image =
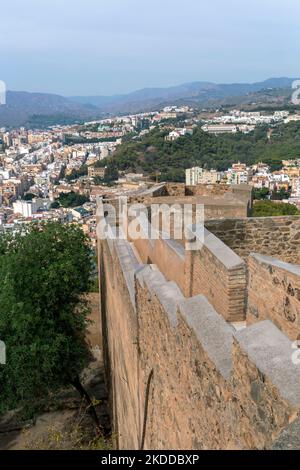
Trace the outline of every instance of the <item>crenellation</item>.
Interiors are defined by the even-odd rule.
[[[266,320],[255,324],[236,333],[235,337],[240,346],[247,354],[249,358],[263,375],[275,386],[282,399],[287,401],[289,405],[298,409],[300,405],[300,364],[295,364],[291,361],[292,341],[287,338],[282,331],[278,328],[269,320]]]
[[[233,338],[232,330],[226,321],[219,315],[216,312],[204,296],[199,295],[182,301],[179,307],[179,311],[187,325],[194,331],[200,343],[205,349],[217,368],[225,379],[229,379],[232,371],[232,356],[231,354]]]
[[[293,362],[293,343],[299,334],[300,268],[285,261],[291,258],[292,239],[297,238],[299,217],[265,221],[233,219],[208,222],[205,230],[196,229],[196,236],[205,235],[197,250],[186,250],[184,245],[175,240],[164,240],[161,235],[155,240],[131,240],[113,241],[99,240],[102,310],[108,351],[114,426],[118,433],[118,447],[122,449],[140,448],[145,414],[145,404],[148,399],[145,449],[269,449],[300,415],[300,365]],[[288,239],[286,248],[280,252],[286,260],[276,260],[271,256],[249,253],[251,237],[258,246],[271,253],[281,245],[283,236]],[[280,240],[270,244],[272,230],[276,231],[284,227]],[[262,231],[267,225],[272,228],[265,238]],[[235,238],[235,223],[241,233]],[[145,396],[150,377],[149,397]],[[255,239],[255,229],[260,235]],[[232,245],[239,247],[235,253]]]

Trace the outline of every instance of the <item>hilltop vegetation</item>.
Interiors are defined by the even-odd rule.
[[[259,127],[249,134],[226,134],[217,136],[208,134],[202,131],[200,127],[195,129],[193,136],[184,136],[173,142],[169,142],[164,139],[168,132],[155,129],[138,141],[125,142],[118,147],[113,157],[101,161],[101,165],[105,166],[113,161],[119,171],[123,170],[137,172],[141,171],[150,174],[157,171],[161,172],[160,180],[184,181],[184,170],[195,165],[204,167],[208,169],[214,168],[220,171],[226,170],[233,163],[239,161],[250,165],[260,161],[270,164],[272,171],[281,168],[281,159],[295,159],[300,157],[300,122],[295,122],[287,125],[281,125],[273,129],[270,141],[267,136],[268,126]]]
[[[297,207],[291,204],[285,203],[278,203],[271,201],[260,201],[255,203],[252,211],[252,217],[264,217],[273,216],[271,217],[280,216],[296,215],[300,216],[300,212]]]
[[[78,194],[73,191],[72,191],[68,193],[61,193],[57,201],[58,202],[59,202],[62,207],[67,208],[72,208],[80,206],[89,201],[89,198],[83,195]]]

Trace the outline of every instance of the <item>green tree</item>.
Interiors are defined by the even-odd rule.
[[[300,215],[300,211],[298,211],[297,207],[291,204],[285,203],[279,203],[281,202],[276,203],[271,201],[260,201],[255,203],[253,207],[252,213],[252,217],[260,217],[275,216],[296,215]]]
[[[288,192],[285,188],[281,188],[278,192],[278,190],[275,190],[272,194],[272,199],[274,200],[278,200],[289,199],[291,195],[291,191],[289,189]]]
[[[88,169],[87,165],[83,164],[78,170],[74,169],[73,169],[71,173],[65,177],[66,181],[71,182],[69,181],[75,180],[83,176],[86,176],[88,173]]]
[[[24,195],[23,199],[26,201],[31,201],[36,197],[37,197],[36,195],[31,193],[26,193],[28,194]]]
[[[49,223],[41,226],[31,226],[25,235],[21,234],[8,238],[3,236],[0,241],[0,338],[5,342],[7,351],[7,364],[0,366],[0,377],[1,391],[0,412],[13,408],[37,402],[62,386],[73,384],[82,394],[86,396],[79,379],[79,375],[88,360],[89,355],[85,337],[89,307],[84,295],[89,289],[92,258],[87,238],[79,228],[73,225],[67,226],[56,223]]]
[[[99,185],[103,185],[104,179],[98,176],[95,176],[93,179],[93,184],[98,186]]]
[[[259,189],[254,189],[253,191],[253,195],[254,199],[261,200],[269,199],[268,198],[268,197],[270,194],[270,192],[268,188],[263,188]]]
[[[60,207],[60,203],[57,201],[53,201],[51,204],[50,208],[52,209],[56,209]]]
[[[119,176],[118,173],[118,169],[114,162],[110,161],[109,162],[105,170],[104,182],[107,183],[111,183],[117,180]]]
[[[69,208],[76,207],[80,206],[89,201],[89,198],[83,195],[78,194],[73,191],[72,191],[68,193],[63,193],[60,195],[58,200],[61,206],[65,208]]]

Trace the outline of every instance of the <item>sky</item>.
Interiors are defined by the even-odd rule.
[[[300,43],[300,0],[108,0],[2,0],[0,4],[0,80],[4,80],[8,89],[62,94],[66,96],[79,95],[104,95],[121,94],[147,87],[162,87],[197,81],[211,81],[219,83],[253,82],[279,76],[300,77],[299,47]]]

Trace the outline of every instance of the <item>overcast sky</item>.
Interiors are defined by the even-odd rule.
[[[9,89],[58,93],[66,95],[118,94],[146,87],[167,86],[193,81],[236,82],[253,82],[276,76],[300,77],[299,47],[300,43],[300,0],[83,0],[10,0],[0,2],[0,79],[5,81]]]

